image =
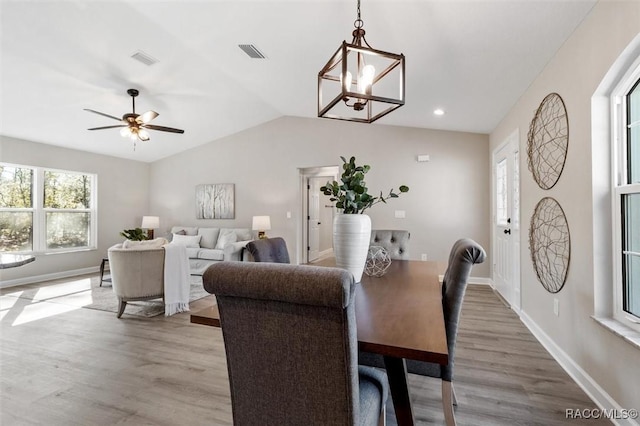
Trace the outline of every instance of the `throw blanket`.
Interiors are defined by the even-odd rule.
[[[189,311],[190,275],[186,246],[179,244],[164,244],[165,252],[164,286],[165,316],[170,316],[177,313]]]

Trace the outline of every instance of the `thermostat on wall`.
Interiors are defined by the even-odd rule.
[[[428,155],[418,155],[417,157],[417,161],[420,162],[426,162],[430,161],[430,156]]]

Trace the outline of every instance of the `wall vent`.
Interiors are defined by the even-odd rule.
[[[250,44],[239,44],[241,45],[237,45],[251,58],[258,59],[262,59],[266,58],[264,54],[257,49],[254,45]]]
[[[160,62],[145,52],[139,51],[136,52],[130,57],[148,66],[150,66],[158,62]]]

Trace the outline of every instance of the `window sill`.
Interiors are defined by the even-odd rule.
[[[627,342],[634,346],[635,348],[640,349],[640,333],[609,317],[601,317],[591,316],[594,320],[608,330],[612,332],[623,339]]]

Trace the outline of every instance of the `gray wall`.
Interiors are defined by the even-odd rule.
[[[611,263],[610,198],[596,192],[600,178],[609,179],[609,140],[606,136],[604,146],[592,145],[592,97],[612,64],[640,30],[640,2],[601,1],[570,38],[491,135],[491,150],[495,149],[514,129],[520,128],[520,152],[526,153],[526,137],[529,124],[538,105],[549,92],[557,92],[562,96],[568,112],[570,133],[568,156],[564,170],[556,186],[548,191],[541,190],[534,182],[531,173],[527,170],[526,155],[521,155],[521,222],[523,226],[523,239],[536,203],[544,196],[552,196],[561,204],[567,218],[571,234],[571,261],[566,284],[556,296],[546,292],[537,280],[530,259],[527,241],[522,241],[520,255],[522,291],[522,311],[558,349],[557,353],[570,358],[570,367],[578,374],[586,373],[624,408],[640,408],[640,350],[603,327],[590,318],[594,313],[595,294],[602,281],[612,279]],[[560,316],[553,315],[553,298],[559,298]]]
[[[27,141],[0,136],[0,161],[24,165],[54,168],[98,174],[98,244],[96,250],[38,256],[36,261],[25,266],[0,271],[0,281],[8,281],[99,266],[102,258],[106,256],[108,247],[124,239],[118,235],[121,230],[140,226],[142,215],[153,214],[148,210],[149,164]]]
[[[154,163],[151,167],[150,209],[162,219],[162,232],[167,233],[172,225],[236,227],[250,227],[252,215],[271,215],[272,228],[268,235],[285,237],[294,262],[298,257],[302,236],[302,201],[299,168],[340,165],[340,156],[356,156],[359,163],[366,163],[372,166],[366,182],[374,195],[406,183],[411,191],[385,205],[377,205],[368,212],[374,228],[407,229],[411,231],[411,257],[418,260],[423,252],[432,260],[446,260],[453,242],[460,237],[472,237],[489,251],[489,144],[488,135],[376,125],[365,125],[332,120],[283,117],[273,121]],[[195,185],[209,183],[235,183],[236,220],[196,220],[194,203]],[[474,268],[473,276],[488,277],[491,260]],[[418,163],[415,158],[419,154],[431,155],[431,162]],[[406,219],[394,219],[394,210],[406,210]],[[291,211],[291,219],[287,219],[286,213]]]

